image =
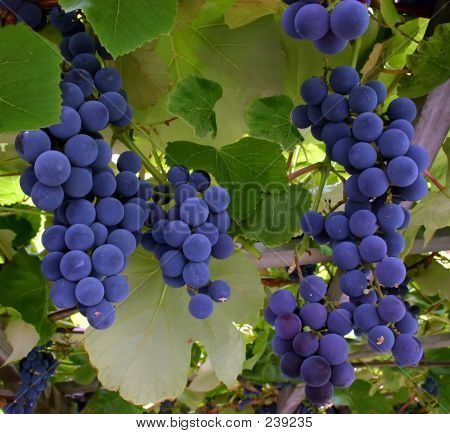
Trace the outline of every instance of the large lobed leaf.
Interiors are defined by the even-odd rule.
[[[167,34],[172,28],[176,19],[177,0],[97,0],[93,1],[87,0],[61,0],[60,4],[66,10],[82,9],[101,42],[114,57],[128,53],[140,46],[145,42],[153,39],[162,34]]]
[[[232,297],[222,305],[216,305],[213,315],[205,320],[197,320],[190,316],[187,308],[189,297],[185,289],[175,289],[167,286],[163,281],[159,266],[152,255],[139,249],[130,259],[126,272],[133,293],[117,308],[117,322],[110,329],[103,331],[92,330],[87,334],[86,346],[91,362],[98,370],[99,379],[106,388],[118,392],[125,400],[142,405],[180,395],[185,388],[190,365],[192,343],[198,339],[205,347],[217,377],[228,386],[232,385],[241,371],[245,356],[245,345],[233,322],[253,322],[262,305],[264,294],[260,285],[259,275],[244,254],[238,253],[225,261],[211,261],[211,273],[214,279],[224,279],[232,286]]]
[[[49,41],[40,37],[27,26],[22,23],[15,26],[6,26],[0,30],[0,123],[0,133],[16,132],[21,130],[41,128],[59,122],[61,100],[59,87],[60,73],[60,68],[59,64],[61,60],[58,49]]]

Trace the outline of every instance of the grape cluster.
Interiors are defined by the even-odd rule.
[[[41,130],[21,132],[16,139],[16,149],[20,157],[31,164],[21,175],[20,184],[24,192],[31,197],[35,205],[40,209],[54,212],[53,225],[45,230],[41,240],[48,253],[42,261],[42,270],[45,277],[54,283],[51,289],[51,297],[57,308],[71,308],[76,306],[87,318],[91,326],[101,329],[111,326],[115,319],[114,303],[122,301],[129,293],[128,282],[120,274],[126,266],[128,256],[135,250],[141,239],[141,230],[150,211],[147,202],[152,193],[152,187],[147,181],[139,180],[136,174],[141,168],[141,158],[133,152],[124,152],[118,159],[117,165],[119,172],[117,176],[109,166],[112,155],[111,147],[103,140],[99,132],[111,124],[125,128],[130,122],[132,114],[123,91],[120,74],[112,68],[102,68],[96,54],[96,41],[78,25],[76,12],[66,14],[57,6],[51,11],[52,22],[60,30],[78,32],[66,38],[72,61],[71,69],[66,73],[60,86],[63,102],[60,123]],[[94,91],[101,96],[94,98]]]
[[[230,296],[231,288],[224,280],[211,280],[209,265],[210,258],[227,259],[234,251],[234,241],[227,233],[231,220],[227,211],[230,201],[229,191],[219,186],[211,186],[210,176],[205,171],[194,171],[190,173],[184,166],[172,166],[168,173],[169,185],[155,186],[153,194],[154,203],[150,204],[150,213],[147,225],[152,229],[143,235],[142,244],[146,250],[154,252],[159,261],[165,282],[170,286],[177,288],[187,285],[190,294],[189,311],[195,318],[202,319],[209,317],[213,311],[214,302],[225,302]],[[169,204],[173,199],[174,203],[166,213],[160,204]]]
[[[45,26],[46,22],[46,16],[45,11],[41,9],[39,5],[37,0],[0,0],[0,9],[14,15],[17,20],[23,22],[31,27],[36,30],[41,28]],[[7,21],[8,24],[13,24],[13,21]]]
[[[312,403],[319,406],[327,404],[332,399],[334,387],[347,388],[352,384],[355,378],[354,369],[347,359],[349,351],[347,343],[343,336],[351,332],[353,328],[352,316],[346,309],[336,309],[329,312],[323,303],[327,292],[327,285],[323,279],[315,275],[306,276],[301,282],[299,289],[301,295],[305,302],[301,307],[297,307],[297,301],[291,292],[287,290],[279,290],[272,294],[268,305],[265,310],[264,315],[267,322],[274,326],[276,333],[272,341],[272,347],[274,352],[281,357],[280,366],[283,373],[289,377],[302,379],[306,383],[305,394]]]
[[[440,395],[440,391],[438,383],[434,377],[430,375],[428,375],[425,380],[425,381],[421,386],[421,388],[430,394],[434,396],[438,396]]]
[[[369,14],[367,8],[370,4],[370,1],[361,2],[356,0],[343,0],[336,5],[329,13],[326,7],[328,2],[320,0],[303,0],[299,1],[283,1],[289,5],[283,13],[281,22],[284,30],[290,37],[297,39],[304,39],[312,41],[317,49],[322,53],[332,55],[343,51],[351,40],[357,39],[363,35],[369,26]]]
[[[47,387],[48,382],[50,378],[56,371],[58,364],[55,358],[50,352],[46,351],[46,347],[35,347],[20,363],[20,373],[21,383],[16,392],[15,401],[5,406],[3,410],[5,414],[31,414],[35,411],[37,403],[41,394]]]

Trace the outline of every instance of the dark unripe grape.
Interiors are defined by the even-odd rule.
[[[324,116],[327,120],[334,122],[338,122],[343,121],[348,117],[349,113],[349,105],[347,100],[344,96],[337,94],[330,94],[325,98],[321,104],[321,109]]]
[[[64,189],[60,186],[48,186],[38,181],[33,186],[31,192],[31,196],[32,200],[36,207],[42,210],[49,211],[53,211],[59,207],[62,203],[64,199]]]
[[[302,325],[300,318],[296,315],[292,313],[285,313],[278,316],[274,324],[277,335],[286,340],[292,339],[300,332]]]
[[[401,97],[394,100],[389,104],[387,112],[389,117],[392,121],[399,119],[403,119],[412,122],[415,118],[417,114],[417,109],[415,104],[412,100],[408,98]]]
[[[327,291],[327,285],[321,277],[313,275],[304,277],[300,284],[300,292],[304,300],[311,302],[317,302],[323,299]]]
[[[302,99],[308,104],[315,106],[320,105],[327,95],[328,92],[326,83],[320,78],[316,77],[312,77],[303,82],[300,91]]]
[[[325,327],[328,313],[325,307],[319,303],[306,303],[301,309],[299,315],[303,326],[308,326],[315,330],[319,330]]]
[[[51,143],[50,139],[46,133],[40,129],[36,131],[23,131],[16,136],[15,143],[15,149],[16,151],[22,159],[32,164],[33,164],[40,155],[45,152],[51,150]]]
[[[116,313],[114,307],[109,301],[103,300],[98,304],[94,306],[86,308],[86,316],[88,320],[90,325],[94,328],[102,330],[110,327],[114,322],[116,317]]]
[[[213,302],[209,296],[202,294],[197,294],[192,296],[189,302],[189,310],[192,316],[198,319],[205,319],[209,317],[212,313],[214,309]]]
[[[225,259],[231,256],[234,252],[234,241],[229,235],[225,234],[220,234],[216,243],[212,247],[211,254],[213,258],[220,259]]]
[[[330,365],[337,365],[342,363],[346,361],[348,357],[348,345],[344,338],[337,334],[331,333],[325,335],[320,339],[319,343],[319,347],[318,354],[326,360],[327,360]]]
[[[294,296],[290,291],[286,290],[279,290],[272,294],[269,302],[269,306],[271,311],[276,315],[281,315],[287,313],[293,313],[296,307],[298,305]]]
[[[317,235],[322,232],[324,228],[325,220],[323,216],[319,213],[314,211],[308,211],[302,215],[301,220],[301,229],[309,235]]]
[[[368,334],[368,340],[369,344],[374,350],[378,352],[385,353],[389,352],[394,346],[395,338],[393,333],[388,327],[380,325],[382,326],[376,326],[371,329]]]
[[[353,320],[355,325],[362,330],[367,332],[374,327],[379,325],[381,322],[378,312],[376,308],[373,304],[365,303],[357,307],[353,313]]]
[[[387,254],[387,246],[385,242],[382,238],[375,235],[371,235],[363,239],[360,244],[359,249],[362,260],[367,263],[372,263],[381,261]]]
[[[331,383],[336,387],[343,388],[347,388],[351,386],[355,379],[355,374],[353,366],[348,362],[343,362],[342,364],[336,365],[331,367]]]
[[[293,351],[293,345],[292,340],[285,340],[280,338],[279,336],[275,335],[272,340],[272,348],[275,354],[276,354],[281,357],[282,356],[287,353]]]
[[[394,204],[385,204],[378,209],[377,215],[377,219],[379,223],[382,230],[386,232],[390,232],[395,230],[401,227],[404,221],[404,213],[402,207],[398,205]]]
[[[357,1],[342,1],[332,10],[330,18],[330,25],[333,32],[341,38],[348,40],[353,40],[363,35],[369,26],[369,15],[366,7]]]
[[[424,172],[428,167],[429,163],[429,159],[428,155],[426,151],[422,146],[416,145],[410,145],[408,151],[405,155],[411,159],[416,163],[419,173]],[[393,122],[399,122],[398,120]]]
[[[207,285],[210,279],[210,273],[208,265],[204,262],[200,263],[188,262],[183,270],[183,278],[187,285],[193,288],[199,288],[203,287]]]
[[[388,257],[378,264],[375,271],[375,274],[379,282],[384,286],[390,287],[394,287],[401,284],[404,280],[406,276],[406,270],[405,266],[401,260],[397,258],[393,257]]]
[[[79,133],[81,128],[81,119],[77,111],[70,107],[66,106],[62,106],[62,109],[60,119],[60,123],[50,126],[49,129],[52,135],[61,140],[65,140]]]
[[[80,199],[69,202],[65,211],[68,222],[72,225],[78,223],[90,225],[94,222],[96,215],[96,211],[92,203],[84,199]]]
[[[314,4],[308,4],[301,8],[300,9],[295,16],[294,23],[295,29],[299,35],[309,40],[317,40],[323,37],[330,30],[330,20],[328,12],[322,5]]]
[[[308,116],[308,106],[306,105],[300,105],[296,107],[292,110],[291,116],[291,120],[294,125],[298,128],[300,129],[304,129],[310,127],[312,123],[311,122]]]
[[[64,82],[72,83],[78,86],[81,90],[85,99],[91,95],[94,88],[94,81],[91,75],[86,71],[82,69],[72,69],[64,76]]]
[[[312,356],[305,359],[301,367],[300,375],[303,381],[308,385],[314,387],[319,387],[324,385],[330,381],[331,375],[331,366],[324,357],[318,356]]]
[[[417,333],[418,329],[418,323],[417,319],[409,312],[406,312],[403,318],[399,321],[395,323],[395,327],[400,333],[405,334],[415,335]]]
[[[349,101],[350,109],[354,112],[358,114],[368,112],[372,112],[376,107],[378,103],[378,98],[377,94],[374,89],[369,86],[356,86],[351,92],[349,97]]]
[[[353,328],[352,317],[351,313],[344,309],[336,309],[329,314],[327,322],[327,327],[329,332],[344,336],[351,332]]]
[[[406,308],[404,302],[396,296],[392,295],[388,295],[381,300],[378,306],[378,312],[380,316],[384,321],[391,322],[397,322],[401,320],[404,316],[406,312]]]
[[[309,332],[299,332],[295,337],[292,344],[294,351],[300,356],[305,358],[310,356],[316,353],[319,347],[319,340],[317,336],[313,333]]]
[[[358,186],[361,192],[365,195],[369,197],[378,197],[383,195],[387,191],[389,187],[389,183],[386,175],[384,171],[376,167],[370,167],[372,168],[365,169],[360,175],[358,179]]]
[[[378,139],[382,133],[384,125],[382,120],[379,116],[374,113],[364,113],[357,116],[353,123],[352,127],[352,131],[355,138],[360,141],[369,142],[373,141]]]
[[[377,80],[373,80],[366,83],[366,86],[371,87],[375,92],[377,96],[377,105],[382,104],[385,100],[387,97],[387,89],[386,87],[381,81]]]
[[[334,247],[333,252],[333,262],[336,266],[345,271],[353,270],[359,266],[361,262],[358,246],[352,242],[345,241],[339,243]]]
[[[281,24],[284,31],[291,37],[297,39],[301,39],[301,37],[298,33],[295,27],[295,17],[297,13],[304,4],[300,3],[301,2],[297,2],[289,5],[283,13],[281,19]]]
[[[348,40],[344,39],[337,35],[330,29],[324,37],[313,42],[316,48],[321,52],[325,54],[331,55],[336,54],[342,52],[346,48],[348,44]]]
[[[328,216],[325,221],[325,229],[327,233],[333,240],[342,241],[348,238],[350,234],[349,223],[348,219],[345,215],[337,214],[332,213]]]
[[[293,378],[298,378],[300,375],[300,371],[303,359],[294,352],[291,351],[286,353],[281,357],[280,364],[280,368],[284,375]]]
[[[189,182],[189,172],[184,166],[178,165],[177,166],[173,166],[169,169],[167,177],[169,181],[173,186],[177,186],[183,184],[185,184]]]
[[[411,366],[416,366],[420,361],[423,355],[423,348],[421,344],[414,336],[406,334],[401,334],[396,337],[394,346],[392,350],[393,355],[395,359],[396,364],[401,367]]]
[[[358,297],[362,295],[364,291],[367,287],[367,279],[364,273],[359,270],[352,270],[343,274],[340,279],[340,287],[343,293],[351,297]]]
[[[331,72],[330,79],[330,84],[332,88],[335,92],[340,94],[345,95],[349,94],[356,86],[358,86],[360,81],[358,72],[353,68],[347,65],[343,65],[336,68]]]
[[[113,68],[101,68],[95,75],[95,84],[99,91],[103,93],[109,92],[111,91],[115,92],[119,92],[122,87],[122,79],[119,72]]]
[[[78,303],[75,294],[75,283],[62,278],[56,281],[52,286],[50,292],[50,297],[55,306],[60,309],[67,309],[73,307]]]

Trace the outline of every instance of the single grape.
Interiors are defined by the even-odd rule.
[[[405,266],[401,260],[397,258],[393,257],[387,257],[381,262],[376,266],[375,274],[379,282],[383,285],[389,287],[394,287],[401,284],[404,280],[406,276],[406,270]]]
[[[359,187],[359,179],[360,175],[354,174],[349,177],[346,181],[344,185],[344,189],[348,197],[351,201],[356,202],[367,203],[369,197],[362,193]]]
[[[358,306],[353,313],[353,320],[355,325],[362,330],[367,332],[374,327],[379,325],[381,322],[378,312],[376,308],[373,304],[366,303]]]
[[[412,100],[408,98],[401,97],[393,100],[389,105],[387,111],[389,118],[393,121],[399,119],[403,119],[412,122],[415,118],[417,114],[417,109],[415,104]]]
[[[319,347],[319,339],[314,333],[310,332],[299,332],[295,337],[291,346],[298,355],[305,358],[310,356],[316,353]]]
[[[401,227],[404,221],[404,213],[402,207],[398,205],[394,204],[386,204],[381,206],[377,213],[377,219],[379,223],[382,230],[386,232],[390,232],[395,230]]]
[[[360,80],[358,72],[353,68],[349,66],[344,65],[334,68],[330,75],[330,84],[332,88],[335,92],[340,94],[345,95],[349,94],[355,87],[359,85]]]
[[[286,313],[279,315],[275,321],[274,327],[275,327],[276,334],[282,338],[287,340],[292,339],[300,332],[302,325],[300,319],[296,314],[292,313]]]
[[[174,220],[169,222],[164,225],[163,230],[163,241],[169,245],[173,247],[178,247],[182,246],[187,237],[191,236],[191,231],[188,225],[183,222],[178,220]]]
[[[395,328],[402,334],[407,334],[414,335],[417,333],[418,329],[418,322],[416,318],[409,312],[406,312],[403,318],[399,321],[395,323]]]
[[[351,297],[358,297],[362,295],[364,291],[367,287],[367,279],[364,273],[359,270],[352,270],[343,274],[340,279],[340,287],[343,293]]]
[[[356,39],[363,35],[369,26],[369,15],[366,7],[357,1],[342,1],[337,4],[331,12],[330,21],[331,30],[341,38],[348,40]]]
[[[65,140],[79,133],[81,128],[81,119],[77,111],[70,107],[66,106],[62,106],[62,109],[60,119],[60,123],[50,126],[49,129],[52,135],[61,140]]]
[[[316,77],[312,77],[304,81],[301,87],[300,91],[302,99],[308,104],[315,106],[320,105],[327,95],[328,92],[326,83],[320,78]]]
[[[371,263],[378,262],[385,258],[387,254],[387,246],[384,240],[381,237],[373,235],[363,238],[359,246],[359,250],[362,260],[367,263]]]
[[[333,253],[333,263],[342,270],[347,271],[352,270],[356,268],[360,265],[361,259],[357,245],[352,242],[346,241],[338,243],[334,246]]]
[[[300,292],[304,300],[310,302],[317,302],[323,299],[327,291],[327,285],[325,281],[321,277],[313,275],[304,277],[300,284]]]
[[[314,211],[308,211],[302,215],[301,220],[301,229],[306,233],[310,235],[317,235],[322,232],[324,228],[325,220],[323,216],[319,213]]]
[[[337,162],[345,167],[350,165],[349,157],[351,148],[353,147],[355,143],[354,139],[350,138],[342,138],[336,142],[333,146],[332,151],[332,160]]]
[[[330,20],[328,12],[322,5],[316,4],[308,4],[301,8],[300,9],[295,16],[294,23],[295,29],[299,35],[308,40],[316,40],[322,38],[330,30]]]
[[[365,169],[360,175],[358,179],[358,185],[361,192],[365,195],[369,197],[378,197],[383,195],[388,190],[389,184],[387,177],[384,171],[380,169],[375,167],[370,167],[372,168]]]
[[[319,387],[325,385],[330,380],[331,376],[331,367],[327,360],[320,356],[312,356],[305,359],[301,367],[300,376],[303,381],[308,385],[314,387]]]
[[[353,366],[348,362],[343,362],[342,364],[336,365],[331,367],[331,383],[336,387],[343,388],[347,388],[351,386],[355,379],[355,374]]]
[[[35,175],[33,166],[28,166],[22,173],[20,177],[20,186],[22,190],[26,195],[31,196],[31,193],[34,186],[38,181],[38,180]]]
[[[19,7],[15,11],[16,16],[19,21],[22,21],[27,24],[34,29],[38,29],[42,25],[44,15],[39,6],[33,3],[23,1]]]
[[[69,48],[73,56],[76,56],[82,53],[94,54],[96,49],[95,40],[88,33],[81,32],[71,36],[69,44]]]
[[[277,316],[270,308],[270,306],[266,306],[266,307],[264,310],[264,318],[268,324],[272,325],[273,326],[277,317]]]
[[[204,200],[207,204],[211,212],[218,213],[225,211],[228,207],[230,203],[230,198],[229,194],[227,190],[221,187],[217,186],[213,186],[206,190],[204,196]]]
[[[187,184],[189,181],[189,172],[184,166],[178,165],[176,166],[172,166],[169,170],[167,176],[168,179],[171,184],[176,187],[177,186],[183,184]]]
[[[392,350],[392,353],[395,359],[396,364],[401,367],[407,367],[417,366],[421,359],[423,355],[423,348],[421,344],[414,336],[407,334],[401,334],[396,337],[394,346]]]
[[[364,113],[357,116],[352,125],[352,130],[354,137],[358,140],[362,142],[370,142],[378,139],[382,133],[384,124],[382,120],[379,116],[374,113]]]
[[[107,168],[112,157],[112,152],[111,148],[109,144],[102,140],[96,140],[98,150],[98,154],[96,160],[92,163],[91,167],[95,170],[103,170]]]
[[[231,256],[234,252],[234,243],[233,238],[226,234],[220,234],[216,243],[212,247],[211,252],[211,256],[217,259],[225,259]]]
[[[200,170],[196,170],[191,173],[189,179],[189,183],[195,187],[198,192],[202,192],[208,189],[211,183],[211,179],[208,173],[204,171]]]
[[[110,233],[107,239],[107,243],[114,245],[119,248],[125,257],[129,256],[133,253],[137,246],[135,237],[130,231],[123,229],[116,229]]]
[[[89,97],[92,93],[94,89],[94,81],[91,75],[86,71],[82,69],[72,69],[65,75],[63,83],[64,82],[72,83],[78,86],[81,90],[83,94],[84,98]]]
[[[331,312],[328,317],[327,323],[327,327],[329,332],[343,336],[347,335],[353,330],[352,315],[350,312],[344,309],[336,309]]]
[[[411,159],[416,163],[419,173],[423,173],[428,167],[429,163],[429,159],[428,155],[426,151],[422,146],[416,145],[410,145],[408,151],[405,155]],[[398,120],[393,122],[399,122]]]
[[[130,172],[134,174],[138,173],[141,169],[142,163],[141,158],[135,152],[129,151],[121,153],[118,159],[117,164],[118,170],[121,172]]]
[[[108,229],[102,224],[98,222],[94,222],[90,227],[93,232],[94,236],[94,247],[97,247],[105,243],[107,239],[108,235]]]
[[[54,282],[51,288],[50,293],[50,297],[55,306],[60,309],[67,309],[76,306],[77,302],[75,295],[75,288],[76,284],[63,278],[61,278]]]
[[[44,276],[47,280],[55,281],[63,277],[61,273],[60,268],[61,261],[65,253],[57,252],[49,252],[43,259],[41,265],[41,269]]]
[[[85,251],[89,249],[93,246],[94,242],[94,234],[92,230],[89,226],[82,224],[75,224],[68,228],[65,234],[65,243],[68,249],[73,250],[78,250]]]
[[[101,281],[93,277],[88,277],[79,281],[77,285],[76,284],[75,295],[78,302],[86,306],[92,306],[96,305],[102,301],[104,296],[104,287]]]
[[[145,212],[142,207],[137,204],[133,203],[126,203],[123,207],[124,211],[124,215],[123,219],[120,224],[121,228],[125,229],[131,232],[139,231],[143,226],[145,222]]]
[[[227,282],[220,280],[215,280],[210,283],[208,290],[209,295],[214,301],[218,303],[222,303],[226,301],[230,298],[231,293],[231,289]]]
[[[186,285],[182,276],[176,277],[171,277],[163,275],[163,279],[165,283],[169,286],[173,288],[180,288]]]
[[[91,165],[97,159],[99,150],[96,141],[89,136],[84,134],[80,134],[73,137],[67,141],[64,150],[65,155],[66,155],[72,164],[72,165],[82,167]]]
[[[426,180],[423,176],[419,175],[415,181],[410,185],[406,187],[395,189],[395,193],[399,195],[403,200],[415,202],[421,199],[427,194],[428,190],[428,185]]]
[[[116,186],[117,184],[114,175],[107,171],[101,171],[93,176],[93,184],[92,191],[97,197],[104,198],[112,196],[116,190]]]
[[[350,148],[349,155],[349,161],[352,166],[360,170],[369,168],[375,165],[377,158],[377,153],[374,147],[370,144],[366,142],[359,142],[354,145]]]
[[[299,315],[302,322],[303,326],[308,326],[315,330],[319,330],[325,327],[328,313],[325,307],[319,303],[306,303],[301,309]]]
[[[67,206],[65,213],[68,221],[71,225],[79,223],[83,224],[90,225],[94,222],[96,215],[96,211],[92,203],[84,199],[79,199],[70,202]]]
[[[292,38],[301,39],[301,37],[298,33],[295,27],[295,17],[297,13],[304,4],[299,2],[295,2],[297,3],[290,4],[285,10],[282,15],[281,20],[281,24],[284,31]]]
[[[404,250],[406,246],[406,242],[404,238],[400,233],[394,231],[390,232],[382,236],[387,246],[387,256],[399,256]]]
[[[316,48],[321,52],[325,54],[331,55],[336,54],[342,52],[346,48],[348,44],[348,40],[342,38],[334,33],[331,28],[324,37],[313,42]]]
[[[323,357],[331,365],[338,365],[345,362],[348,357],[348,344],[342,336],[332,333],[330,333],[323,336],[322,337],[319,342],[319,348],[318,352],[319,356]]]
[[[111,124],[115,126],[123,128],[123,127],[127,127],[131,122],[133,118],[134,114],[133,110],[129,104],[128,103],[126,109],[125,113],[122,117],[115,121],[111,121]],[[123,97],[123,92],[119,91],[119,92]]]
[[[281,315],[287,313],[293,313],[296,307],[298,305],[294,296],[290,291],[286,290],[279,290],[272,294],[269,303],[269,307],[272,312],[276,315]]]
[[[116,313],[114,307],[109,301],[103,300],[98,304],[94,306],[86,308],[86,316],[90,325],[94,328],[102,330],[110,327],[114,322],[116,317]]]
[[[333,384],[329,382],[319,387],[313,387],[307,384],[305,388],[305,393],[306,397],[310,400],[313,405],[320,406],[325,405],[330,402],[333,396]]]
[[[70,175],[66,182],[63,185],[64,190],[65,194],[74,198],[81,198],[87,195],[91,190],[93,186],[93,179],[91,171],[89,169],[77,167],[72,167]]]
[[[406,313],[406,309],[405,305],[403,301],[397,297],[393,295],[388,295],[379,302],[378,308],[378,312],[380,316],[384,321],[391,322],[398,322],[403,318]]]
[[[121,272],[123,265],[124,261],[124,257],[120,249],[112,244],[105,244],[102,246],[100,246],[95,249],[92,255],[92,264],[95,271],[100,274],[105,276],[109,276],[117,274]]]
[[[280,338],[279,336],[275,335],[272,340],[272,348],[275,354],[276,354],[281,357],[282,356],[287,353],[293,351],[293,345],[292,340],[285,340]]]
[[[86,277],[91,273],[92,267],[91,259],[86,253],[81,251],[74,250],[65,254],[61,260],[60,267],[61,272],[64,278],[70,281],[76,282]]]
[[[344,302],[338,305],[339,310],[340,309],[342,309],[346,310],[352,314],[354,314],[353,313],[357,306],[351,302]]]
[[[98,59],[93,55],[89,53],[82,53],[77,55],[73,58],[71,62],[73,68],[86,70],[88,72],[93,75],[102,67]],[[70,48],[70,41],[69,46]]]
[[[377,94],[374,89],[369,86],[363,86],[356,86],[351,92],[349,96],[349,104],[351,111],[359,114],[367,112],[371,112],[375,109],[378,104],[378,98]]]
[[[300,105],[295,107],[291,113],[291,120],[294,125],[298,128],[300,129],[304,129],[310,127],[312,123],[311,122],[308,116],[308,106],[306,105]]]
[[[321,106],[321,110],[325,118],[330,121],[335,122],[339,122],[343,121],[348,117],[349,113],[349,105],[347,99],[343,95],[337,94],[330,94],[322,101]]]
[[[183,274],[183,270],[187,262],[186,258],[184,256],[181,252],[174,250],[169,250],[162,255],[160,259],[160,264],[163,274],[169,277],[178,277]]]
[[[125,114],[127,109],[127,103],[123,96],[116,92],[106,92],[100,96],[99,101],[101,103],[106,107],[109,114],[109,121],[117,121],[122,118]],[[132,151],[128,151],[124,153],[131,152]]]
[[[103,93],[110,92],[110,91],[117,92],[122,88],[122,79],[119,72],[113,68],[101,68],[95,75],[95,84],[98,90]]]
[[[31,192],[31,196],[32,200],[36,207],[42,210],[48,211],[52,211],[58,208],[62,203],[64,199],[64,189],[60,186],[48,186],[38,181],[33,186]]]
[[[350,301],[358,306],[362,304],[371,304],[376,303],[378,299],[377,294],[374,290],[370,290],[370,291],[358,297],[353,298],[351,296]]]
[[[283,374],[289,377],[294,378],[298,378],[300,374],[300,371],[303,359],[294,352],[292,351],[286,353],[281,357],[280,364],[280,368]]]
[[[48,136],[45,132],[41,130],[35,131],[23,131],[18,134],[15,140],[15,149],[16,151],[22,159],[32,164],[36,161],[36,160],[41,154],[51,150],[51,142]]]
[[[321,107],[320,105],[316,106],[312,105],[308,105],[308,117],[313,127],[321,126],[325,126],[327,122],[322,112]]]
[[[333,147],[338,140],[351,137],[351,131],[348,125],[344,122],[330,122],[325,124],[322,130],[322,138],[325,143],[331,147]]]
[[[124,277],[119,275],[114,275],[116,276],[111,276],[104,279],[103,282],[105,297],[106,300],[112,303],[117,303],[122,301],[128,296],[129,292],[129,286],[127,281]]]
[[[207,264],[203,262],[197,263],[192,262],[188,262],[185,266],[183,270],[183,278],[186,283],[189,287],[196,288],[200,288],[207,285],[210,279],[210,272]]]
[[[350,234],[348,218],[344,215],[333,213],[326,217],[325,224],[325,229],[328,235],[334,240],[342,241],[348,238]]]
[[[379,325],[381,326],[376,326],[371,329],[368,334],[368,341],[371,348],[378,352],[385,353],[389,352],[394,346],[395,338],[393,333],[387,326]]]
[[[209,317],[212,313],[214,308],[213,303],[210,297],[206,295],[202,294],[197,294],[192,296],[189,302],[189,310],[191,314],[194,318],[201,319],[205,319]]]
[[[91,132],[103,130],[108,125],[109,119],[109,113],[107,108],[102,102],[96,101],[87,101],[81,105],[78,111],[81,119],[82,123],[84,129]]]
[[[67,230],[64,226],[58,225],[54,225],[47,228],[42,235],[42,243],[47,250],[55,252],[60,251],[66,251],[67,247],[64,240],[65,234]]]
[[[387,97],[387,89],[385,85],[381,81],[377,80],[373,80],[368,82],[367,81],[366,85],[374,90],[377,96],[377,105],[382,104],[385,100]]]
[[[217,242],[219,238],[219,232],[217,228],[212,223],[206,222],[196,228],[195,229],[195,233],[204,235],[205,236],[209,239],[211,246],[214,246]]]
[[[187,237],[183,244],[183,252],[186,257],[189,261],[196,262],[202,262],[207,260],[210,255],[211,251],[211,244],[209,240],[206,236],[197,233],[191,235]]]

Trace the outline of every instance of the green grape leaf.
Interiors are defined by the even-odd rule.
[[[398,13],[395,6],[394,2],[390,0],[380,0],[380,9],[383,20],[388,26],[393,26],[398,23],[403,21],[401,17]]]
[[[0,271],[0,280],[2,283],[2,289],[0,292],[0,305],[13,308],[21,314],[23,320],[35,327],[41,337],[41,342],[45,343],[54,331],[54,327],[47,317],[49,309],[48,294],[48,290],[46,282],[41,272],[40,265],[40,261],[38,257],[29,255],[23,251],[19,251],[13,258],[11,262],[7,263]]]
[[[292,101],[288,96],[282,95],[263,98],[257,98],[251,103],[246,113],[246,121],[249,128],[249,132],[251,136],[269,140],[280,144],[285,151],[289,151],[297,144],[304,139],[298,130],[291,122],[291,113],[294,106]]]
[[[175,289],[165,285],[157,262],[152,255],[138,249],[130,259],[126,273],[131,289],[131,295],[117,307],[117,321],[110,329],[101,331],[90,330],[87,335],[86,346],[92,365],[98,369],[98,378],[106,388],[117,392],[128,401],[141,405],[179,396],[185,388],[190,369],[191,349],[194,340],[200,340],[207,352],[217,378],[228,386],[233,385],[245,359],[245,343],[233,323],[252,323],[258,316],[264,297],[257,271],[243,253],[237,253],[225,261],[212,260],[211,265],[212,278],[226,280],[232,288],[231,299],[224,304],[216,305],[212,316],[205,320],[194,319],[188,312],[189,297],[185,289]]]
[[[299,222],[302,214],[310,208],[311,200],[311,196],[309,192],[300,186],[294,185],[288,188],[285,192],[272,194],[268,193],[264,194],[258,205],[257,209],[253,216],[244,222],[240,227],[243,235],[248,239],[262,242],[269,247],[274,247],[282,245],[288,242],[295,234],[299,232]]]
[[[232,7],[226,10],[224,16],[225,23],[232,29],[244,26],[262,17],[280,12],[282,9],[282,3],[278,0],[236,0],[232,6]]]
[[[97,373],[96,369],[91,366],[87,360],[83,365],[79,366],[73,373],[73,377],[74,381],[80,384],[84,384],[84,385],[92,383],[95,379],[97,375]]]
[[[204,137],[211,133],[215,136],[217,132],[216,115],[214,108],[215,104],[222,96],[222,88],[218,83],[197,77],[191,76],[179,81],[169,96],[168,107],[171,113],[182,118],[186,122],[193,128],[197,136]]]
[[[20,319],[9,322],[5,330],[5,334],[8,342],[12,348],[12,350],[4,364],[9,364],[13,362],[18,361],[25,357],[37,344],[39,340],[39,335],[33,326]]]
[[[416,98],[427,94],[450,78],[450,23],[438,25],[433,35],[426,40],[422,40],[416,51],[408,56],[407,61],[408,68],[411,73],[402,77],[399,83],[398,95],[407,97]]]
[[[141,414],[145,411],[140,407],[136,406],[126,401],[117,393],[105,390],[97,390],[91,397],[83,410],[83,414]]]
[[[286,166],[285,159],[278,144],[250,137],[246,137],[235,143],[224,146],[219,149],[190,142],[174,142],[169,144],[166,150],[166,160],[169,165],[182,164],[189,168],[196,169],[200,168],[209,172],[214,176],[220,185],[229,189],[231,198],[230,213],[236,220],[248,219],[255,209],[262,192],[282,191],[287,187]]]
[[[39,230],[41,221],[41,217],[39,213],[27,213],[26,210],[36,210],[25,205],[15,204],[14,213],[8,214],[6,207],[0,213],[0,229],[8,229],[14,232],[16,235],[12,243],[12,247],[16,250],[21,247],[25,247],[29,245],[31,241],[36,235]],[[21,213],[19,210],[21,209],[25,211]]]
[[[420,292],[428,296],[433,296],[438,295],[446,300],[450,300],[450,271],[437,261],[433,260],[430,264],[420,268],[418,273],[414,275],[414,280],[420,285]]]
[[[93,1],[87,0],[61,0],[60,4],[66,11],[78,9],[82,9],[102,44],[114,58],[132,51],[136,48],[160,35],[169,33],[175,23],[177,4],[177,0],[97,0]]]
[[[59,87],[60,75],[60,63],[61,59],[58,48],[43,38],[38,37],[36,33],[24,24],[18,24],[14,26],[7,26],[1,29],[0,46],[0,75],[2,79],[0,83],[0,133],[13,133],[21,130],[36,129],[54,124],[59,122],[61,100]]]

